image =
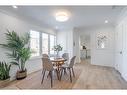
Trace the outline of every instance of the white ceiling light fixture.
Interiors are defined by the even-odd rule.
[[[64,22],[68,20],[69,18],[69,14],[66,12],[57,12],[55,15],[56,20],[60,22]]]
[[[15,5],[11,6],[16,9],[19,8]]]
[[[56,26],[55,29],[58,29],[58,26]]]
[[[108,20],[105,20],[106,25],[108,22]]]

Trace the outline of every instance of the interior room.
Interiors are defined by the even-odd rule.
[[[17,90],[36,89],[85,89],[127,89],[127,42],[127,6],[112,6],[114,5],[106,6],[57,6],[14,6],[8,5],[10,6],[0,6],[0,89],[13,89]]]

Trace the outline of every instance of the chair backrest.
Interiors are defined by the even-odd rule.
[[[73,56],[70,61],[69,67],[73,67],[73,64],[74,66],[76,56]]]
[[[48,71],[52,71],[53,69],[53,65],[50,60],[49,58],[43,57],[42,59],[43,69],[47,70]]]
[[[48,54],[42,54],[42,57],[45,58],[49,58]]]
[[[64,53],[63,55],[62,53],[62,58],[66,59],[68,62],[69,58],[69,54],[68,53]]]

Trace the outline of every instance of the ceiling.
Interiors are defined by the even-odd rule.
[[[0,9],[2,9],[9,12],[10,13],[12,13],[16,15],[24,18],[29,21],[34,21],[38,23],[43,26],[49,27],[53,29],[55,29],[57,26],[59,31],[59,29],[68,29],[76,27],[87,27],[99,25],[103,25],[105,20],[107,20],[110,22],[107,24],[113,24],[115,23],[117,18],[121,11],[124,7],[125,6],[18,6],[18,8],[16,9],[12,8],[12,6],[0,6]],[[57,11],[61,11],[62,10],[69,12],[70,16],[70,19],[68,21],[64,22],[58,22],[56,21],[54,16]]]

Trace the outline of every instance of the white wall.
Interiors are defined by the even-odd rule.
[[[76,56],[76,63],[80,63],[80,33],[76,30],[78,29],[74,29],[73,34],[73,45],[74,43],[73,50],[73,55]]]
[[[64,52],[70,53],[69,54],[70,59],[73,55],[73,31],[70,29],[68,30],[57,31],[57,44],[60,44],[63,48],[63,49],[60,53],[61,56]]]
[[[91,37],[91,64],[97,65],[108,66],[113,67],[114,65],[115,60],[114,57],[114,47],[115,49],[114,44],[114,27],[110,27],[111,26],[107,27],[102,27],[91,30],[90,32],[92,32]],[[108,38],[107,43],[107,47],[104,49],[98,49],[97,46],[97,42],[96,38],[97,40],[96,36],[97,37],[96,35],[101,32],[102,34],[106,34],[107,36],[107,40]]]
[[[115,53],[116,60],[115,61],[115,67],[121,74],[123,78],[127,81],[127,8],[125,8],[122,12],[120,16],[116,25],[116,32],[115,36],[116,40],[116,47],[118,47],[114,50],[116,50]],[[121,52],[123,53],[120,53]]]
[[[67,38],[67,32],[65,31],[57,31],[57,44],[60,44],[63,48],[62,52],[61,50],[62,53],[67,50],[67,40],[66,42]]]
[[[63,51],[60,53],[63,54],[64,52],[68,52],[71,59],[72,56],[76,56],[76,63],[79,63],[80,61],[80,54],[78,50],[80,45],[80,41],[79,43],[80,40],[78,32],[77,32],[73,29],[69,29],[67,30],[57,31],[57,44],[61,44],[63,48]]]
[[[1,11],[0,9],[0,43],[5,43],[6,41],[5,42],[6,37],[5,39],[5,34],[3,34],[7,32],[6,29],[9,29],[10,31],[14,30],[16,32],[21,35],[25,33],[25,32],[29,32],[32,29],[33,30],[45,32],[55,34],[55,32],[49,29],[43,28],[44,27],[39,27],[35,25],[28,22],[24,21],[19,18],[14,17],[8,14],[6,14],[2,12]],[[29,73],[36,71],[40,69],[41,69],[42,65],[41,60],[40,58],[36,59],[32,59],[28,61],[26,65],[28,72]],[[0,47],[0,61],[6,60],[4,61],[9,61],[9,60],[5,54],[5,52],[7,52],[6,50]],[[15,73],[16,75],[17,68],[16,66],[12,66],[10,74],[12,80],[13,79],[15,78]]]
[[[114,61],[114,27],[109,25],[104,25],[106,26],[101,26],[90,28],[85,29],[85,28],[75,30],[74,35],[74,41],[76,41],[76,47],[74,49],[74,51],[73,51],[76,56],[80,56],[80,49],[79,45],[80,47],[79,41],[80,43],[79,38],[82,34],[83,35],[89,34],[90,35],[91,51],[91,64],[96,65],[109,66],[113,67]],[[101,49],[97,49],[96,46],[97,42],[96,41],[96,34],[100,32],[105,33],[108,35],[109,42],[108,40],[108,48],[107,48],[103,50]],[[79,57],[77,61],[80,62],[80,58]]]

